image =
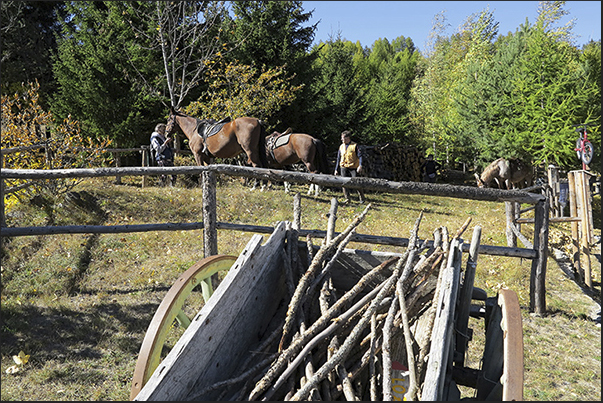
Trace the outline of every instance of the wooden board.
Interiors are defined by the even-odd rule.
[[[453,326],[460,278],[462,255],[461,248],[456,238],[451,243],[449,258],[442,280],[442,288],[437,302],[435,319],[431,337],[431,343],[427,367],[422,394],[422,400],[433,401],[451,400],[445,390],[446,378],[448,368],[451,364],[451,357],[454,341]]]
[[[171,351],[155,371],[135,400],[144,401],[148,400],[159,401],[185,400],[188,394],[193,388],[197,390],[221,380],[227,379],[237,366],[249,353],[250,347],[258,342],[278,308],[285,291],[284,276],[280,275],[281,266],[279,263],[286,233],[287,224],[281,221],[264,245],[260,245],[263,236],[257,234],[253,236],[208,302],[200,311]],[[200,400],[214,400],[211,395]]]

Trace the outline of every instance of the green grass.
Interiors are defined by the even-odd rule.
[[[181,273],[203,257],[203,230],[91,235],[83,234],[3,238],[1,310],[2,400],[128,400],[134,368],[143,337],[154,313],[165,294]],[[523,316],[525,384],[524,395],[527,400],[601,400],[601,355],[600,330],[591,319],[593,301],[573,280],[569,280],[551,257],[548,262],[546,289],[547,313],[542,318],[529,313],[529,283],[531,262],[524,259],[479,255],[475,284],[492,296],[502,287],[508,287],[518,294]],[[8,226],[45,225],[50,207],[54,225],[112,225],[202,221],[202,190],[195,187],[160,188],[155,186],[140,188],[140,178],[122,178],[122,185],[114,185],[111,178],[86,180],[74,190],[91,194],[103,213],[59,199],[51,201],[45,209],[34,204],[23,204],[7,215]],[[504,204],[422,196],[367,193],[367,199],[373,205],[357,233],[407,238],[420,212],[424,212],[418,237],[431,240],[433,230],[444,225],[452,236],[470,217],[471,223],[462,237],[469,243],[475,225],[482,226],[481,244],[506,246]],[[288,195],[279,187],[267,192],[251,191],[238,181],[219,177],[217,195],[219,221],[254,225],[271,226],[282,220],[293,220],[293,194],[300,191],[302,198],[302,228],[325,230],[332,196],[342,200],[341,190],[328,188],[316,199],[306,195],[307,186],[293,186],[293,193]],[[252,236],[250,232],[218,230],[218,253],[238,255]],[[341,231],[367,206],[354,203],[338,207],[336,231]],[[478,369],[483,341],[479,321],[472,321],[475,331],[468,359],[468,365]],[[9,375],[4,371],[14,364],[12,357],[22,350],[31,357],[19,373]],[[594,298],[600,302],[600,263],[593,257]],[[353,243],[349,247],[399,252],[404,248]],[[593,203],[596,232],[600,237],[600,196]],[[569,226],[551,225],[551,235],[568,234]],[[529,240],[533,237],[529,224],[521,226]]]

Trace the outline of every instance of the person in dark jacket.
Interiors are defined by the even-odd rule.
[[[169,167],[174,166],[174,152],[170,144],[173,140],[173,138],[165,136],[166,124],[162,123],[158,123],[150,138],[152,154],[153,155],[158,166],[165,167],[163,166]],[[167,182],[167,175],[161,175],[161,182],[164,187]],[[170,186],[174,186],[176,182],[176,175],[171,176]]]
[[[437,176],[437,170],[441,168],[441,164],[433,159],[433,155],[429,154],[426,160],[421,166],[421,171],[423,174],[423,181],[428,182],[435,183]]]

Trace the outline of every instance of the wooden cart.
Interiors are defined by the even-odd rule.
[[[282,319],[287,313],[287,299],[290,295],[283,272],[283,247],[291,230],[290,222],[280,222],[264,244],[262,235],[254,234],[240,256],[215,255],[201,260],[182,275],[169,291],[156,312],[143,341],[132,383],[131,399],[163,401],[184,400],[219,400],[221,395],[209,386],[235,377],[239,368],[263,337],[282,325]],[[473,287],[481,229],[476,226],[463,270],[461,240],[453,240],[446,267],[441,274],[442,287],[433,303],[436,310],[431,336],[431,347],[420,400],[460,400],[459,385],[475,389],[476,400],[523,400],[523,343],[521,314],[517,296],[512,290],[499,290],[497,297],[487,297],[485,291]],[[331,269],[334,287],[348,291],[364,273],[401,254],[351,249],[344,249]],[[470,316],[483,319],[485,343],[480,369],[467,368],[464,364],[472,331],[468,326]],[[207,301],[191,321],[181,312],[185,300],[199,284]],[[165,357],[161,359],[161,350],[176,319],[186,329]],[[212,295],[210,276],[223,270],[228,272]],[[300,257],[308,256],[307,244],[299,241]]]

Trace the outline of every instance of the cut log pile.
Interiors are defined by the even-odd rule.
[[[424,389],[438,385],[430,377],[438,377],[446,363],[429,359],[432,339],[438,333],[436,317],[442,315],[437,302],[450,286],[445,274],[454,260],[460,268],[458,241],[470,222],[469,218],[450,240],[446,226],[433,230],[433,243],[418,237],[422,212],[417,219],[411,232],[407,250],[356,276],[335,270],[339,257],[370,209],[371,204],[342,232],[334,236],[337,203],[334,199],[329,216],[327,234],[320,247],[314,246],[309,235],[305,243],[298,240],[297,222],[291,224],[282,251],[282,261],[288,295],[273,324],[233,377],[192,392],[187,396],[189,400],[203,399],[211,392],[216,400],[369,400],[373,401],[433,399],[434,395]],[[343,289],[336,285],[348,281],[350,277],[359,279]]]
[[[376,178],[380,178],[395,181],[412,181],[419,182],[422,180],[420,168],[424,160],[422,153],[414,146],[390,142],[382,145],[370,146],[361,146],[360,149],[363,153],[365,176]]]

